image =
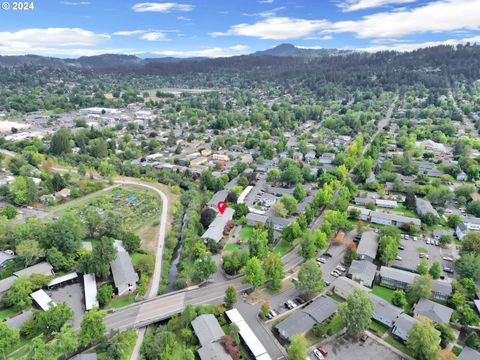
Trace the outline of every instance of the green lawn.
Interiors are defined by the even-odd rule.
[[[387,301],[391,302],[393,297],[394,290],[384,287],[376,285],[375,285],[372,290],[371,293]]]
[[[343,320],[340,316],[341,315],[336,314],[328,324],[326,327],[327,333],[331,328],[330,332],[331,330],[332,335],[336,334],[342,330],[345,326],[345,322]]]
[[[458,346],[453,346],[452,351],[456,356],[459,356],[461,354],[462,350],[463,349]]]
[[[243,226],[239,234],[240,238],[244,241],[248,241],[248,240],[252,233],[254,229],[253,227],[249,226]]]
[[[111,308],[120,308],[131,304],[135,302],[135,296],[133,295],[128,295],[113,299],[109,306]]]
[[[287,241],[283,239],[274,247],[273,252],[280,255],[281,256],[285,255],[292,247],[292,245]]]
[[[370,330],[376,334],[377,336],[382,337],[389,329],[387,326],[380,323],[374,320],[373,319],[370,325]]]
[[[399,204],[397,207],[392,209],[394,211],[400,212],[405,216],[416,218],[417,217],[416,213],[412,211],[407,209],[404,204]]]
[[[231,252],[235,250],[240,250],[241,248],[241,246],[237,244],[227,244],[224,248],[225,251],[229,251]]]
[[[383,340],[386,342],[397,349],[406,354],[410,356],[412,356],[412,355],[409,349],[401,342],[397,340],[392,336],[390,336],[392,335],[388,336]]]
[[[5,309],[1,309],[0,312],[0,321],[1,321],[7,318],[16,313],[16,311],[11,308],[7,308]]]

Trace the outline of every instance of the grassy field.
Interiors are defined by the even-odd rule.
[[[119,297],[112,300],[112,301],[107,308],[120,308],[131,304],[135,302],[135,296],[133,295],[124,295],[126,296]]]
[[[386,342],[397,349],[406,354],[410,356],[412,356],[412,354],[410,350],[406,347],[406,345],[396,339],[392,336],[388,336],[383,340]]]
[[[16,311],[11,308],[7,308],[5,309],[1,309],[0,312],[0,321],[1,321],[7,318],[16,313]]]
[[[254,229],[253,227],[249,226],[243,226],[239,234],[240,238],[244,241],[248,241],[249,237],[250,237]]]
[[[273,252],[280,255],[281,256],[285,255],[292,247],[292,245],[287,241],[282,239],[278,244],[274,247]]]
[[[370,330],[376,334],[377,336],[382,337],[389,329],[388,327],[374,320],[373,319],[370,325]]]
[[[393,297],[394,290],[380,286],[376,285],[377,286],[374,286],[371,292],[372,293],[377,296],[387,301],[391,302]]]
[[[328,324],[326,328],[327,332],[330,330],[332,334],[336,334],[342,330],[345,326],[345,322],[343,320],[340,316],[341,315],[336,314]]]
[[[224,249],[225,251],[229,251],[231,252],[235,250],[240,250],[241,248],[241,246],[236,244],[227,244]]]

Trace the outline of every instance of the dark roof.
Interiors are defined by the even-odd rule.
[[[364,274],[369,276],[373,278],[375,277],[377,267],[372,263],[368,261],[354,260],[351,264],[348,272],[351,274]]]
[[[452,286],[450,282],[444,280],[438,279],[433,282],[432,288],[432,292],[438,293],[441,294],[448,296],[452,293]]]
[[[437,323],[449,323],[453,312],[453,309],[427,299],[420,299],[418,303],[415,306],[414,312],[416,316],[424,316]]]
[[[278,324],[276,327],[282,337],[289,340],[293,335],[304,333],[312,328],[314,325],[322,322],[328,318],[336,312],[336,305],[330,298],[320,297],[311,304],[295,313]]]
[[[205,346],[210,343],[217,341],[223,336],[225,336],[225,334],[214,315],[210,314],[205,314],[199,316],[192,321],[191,324],[194,330],[195,334],[198,338],[201,346]]]
[[[367,295],[374,301],[375,309],[373,318],[379,320],[377,319],[382,319],[389,320],[392,324],[402,312],[403,314],[403,310],[395,306],[389,302],[371,293]]]

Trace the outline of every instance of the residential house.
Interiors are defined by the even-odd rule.
[[[231,208],[227,208],[223,214],[218,213],[216,217],[202,236],[202,239],[206,242],[212,240],[218,243],[223,237],[225,228],[228,222],[232,220],[235,211]]]
[[[374,312],[373,319],[389,327],[389,328],[393,327],[395,321],[402,312],[403,314],[403,309],[399,308],[395,306],[389,302],[371,293],[367,294],[374,303],[375,308]]]
[[[226,335],[213,314],[203,314],[194,319],[191,323],[193,330],[199,341],[201,348],[197,350],[201,360],[224,360],[222,359],[230,360],[231,356],[226,351],[224,347],[220,342],[221,338]]]
[[[461,216],[462,223],[457,226],[456,230],[456,234],[459,239],[462,240],[465,235],[470,231],[480,231],[480,218],[475,217],[471,216]]]
[[[335,158],[335,154],[331,153],[324,153],[319,157],[318,162],[321,164],[332,164]]]
[[[461,224],[457,225],[455,232],[456,235],[459,240],[463,240],[464,236],[466,236],[467,235],[469,230],[465,224],[466,223],[459,223]]]
[[[375,199],[366,197],[355,197],[354,201],[356,205],[364,206],[375,205]]]
[[[16,277],[25,276],[30,276],[34,274],[40,274],[48,276],[52,276],[54,275],[53,268],[48,262],[42,262],[37,264],[21,270],[13,273]]]
[[[290,340],[294,335],[303,334],[310,330],[315,325],[321,323],[335,314],[337,308],[335,303],[330,298],[324,297],[320,297],[304,308],[297,311],[295,313],[279,323],[275,327],[278,331],[281,337],[286,340]]]
[[[463,171],[462,171],[457,174],[456,179],[457,181],[464,182],[468,180],[468,178],[467,174]]]
[[[13,284],[14,282],[17,278],[15,276],[11,276],[1,280],[0,281],[0,302]]]
[[[305,161],[309,163],[315,159],[316,157],[316,155],[315,151],[308,151],[305,155]]]
[[[264,226],[266,225],[268,221],[268,216],[252,213],[251,212],[246,215],[246,219],[247,225],[252,226],[254,227],[258,225],[262,225]]]
[[[401,313],[397,318],[394,323],[394,325],[392,329],[392,334],[405,341],[408,339],[408,335],[411,329],[414,325],[418,323],[418,320],[412,317],[405,313]]]
[[[427,215],[428,214],[433,214],[437,219],[439,216],[437,212],[433,207],[431,203],[427,200],[422,198],[415,197],[416,209],[418,215],[423,217]]]
[[[67,188],[65,188],[55,193],[55,196],[58,198],[68,198],[70,196],[71,192],[71,190]]]
[[[377,199],[376,198],[375,202],[378,207],[389,208],[391,208],[392,209],[397,207],[398,205],[397,201],[393,200]]]
[[[136,290],[137,283],[139,279],[138,275],[135,271],[130,257],[127,251],[117,251],[115,258],[110,264],[113,278],[115,286],[117,290],[117,294],[120,296],[127,293],[130,293]]]
[[[364,285],[371,288],[375,279],[376,273],[376,268],[377,268],[374,264],[369,261],[364,261],[354,260],[350,266],[348,272],[352,279],[353,280],[359,282]]]
[[[208,202],[207,205],[208,206],[213,209],[217,211],[218,211],[217,205],[219,202],[226,201],[229,191],[227,190],[219,190],[221,191],[217,191]]]
[[[378,248],[378,241],[379,237],[378,234],[372,231],[367,231],[362,234],[357,250],[357,255],[359,259],[368,261],[373,262],[376,257],[377,252]]]
[[[370,222],[374,223],[386,225],[394,225],[400,227],[406,224],[411,223],[420,227],[421,223],[420,219],[408,217],[401,215],[383,212],[377,211],[370,211]]]
[[[342,276],[335,281],[334,285],[334,293],[344,299],[345,299],[350,295],[357,289],[360,289],[366,291],[367,289],[363,286],[357,282],[346,277]]]
[[[448,307],[432,301],[428,299],[423,299],[422,297],[414,307],[414,316],[417,317],[424,316],[436,323],[444,323],[448,324],[454,310]]]
[[[443,301],[447,301],[450,296],[451,296],[452,292],[452,287],[451,283],[445,280],[438,279],[433,282],[432,289],[432,298],[438,300]]]
[[[287,219],[276,216],[270,216],[269,219],[273,224],[274,230],[278,231],[282,231],[284,227],[288,226],[289,225],[293,222],[293,219]]]

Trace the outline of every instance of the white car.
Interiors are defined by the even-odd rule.
[[[324,258],[317,258],[317,262],[324,264],[326,263],[326,259]]]
[[[400,239],[404,239],[405,237],[404,233],[403,235],[402,233],[400,236]]]
[[[413,241],[417,241],[417,237],[414,236],[413,239]]]
[[[346,269],[340,265],[337,265],[336,268],[336,270],[343,272],[347,270]]]
[[[398,256],[396,256],[396,260],[401,261],[402,259],[402,257]]]
[[[443,260],[452,262],[455,260],[453,258],[448,256],[444,256],[443,259]]]
[[[313,353],[318,360],[322,360],[326,359],[324,357],[318,349],[314,349],[313,352]]]
[[[407,240],[411,239],[410,238],[410,237],[407,233],[405,236],[406,241]]]
[[[332,271],[330,274],[332,276],[337,277],[341,276],[335,271]]]
[[[14,255],[15,255],[14,251],[9,249],[8,249],[4,251],[5,254],[13,256]]]
[[[431,244],[431,240],[428,238],[427,237],[426,244],[430,245]]]

